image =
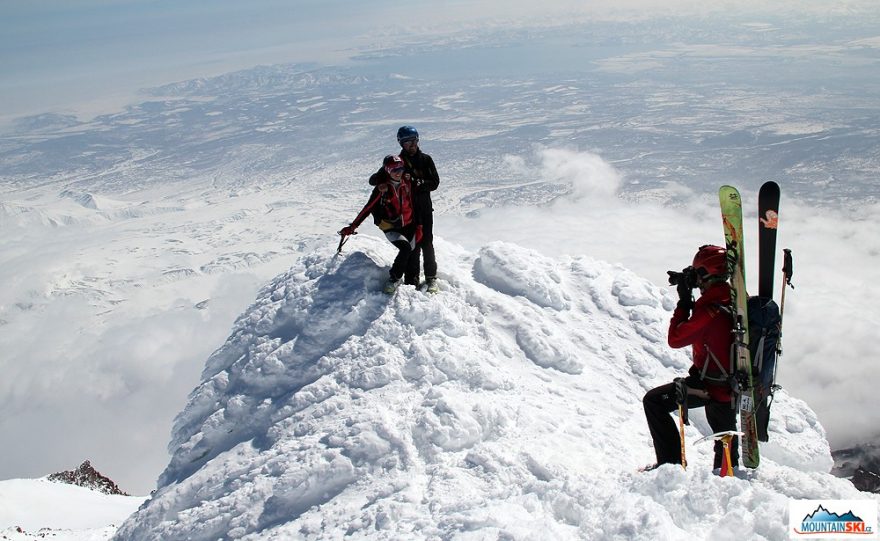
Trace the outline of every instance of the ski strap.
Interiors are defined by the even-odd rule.
[[[762,371],[763,360],[764,354],[764,345],[766,337],[767,329],[765,329],[761,336],[758,342],[757,351],[757,359],[752,359],[753,372],[760,375]]]

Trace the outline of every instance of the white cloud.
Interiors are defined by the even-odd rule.
[[[26,436],[29,444],[9,446],[4,452],[5,459],[0,466],[0,478],[47,475],[47,463],[55,471],[74,468],[81,460],[90,459],[126,491],[141,491],[152,485],[167,460],[164,450],[168,440],[171,421],[184,404],[186,396],[198,381],[207,356],[224,341],[240,308],[250,303],[260,285],[256,276],[237,274],[223,276],[213,289],[208,309],[196,310],[191,299],[179,299],[166,306],[149,308],[141,315],[120,308],[111,321],[99,326],[89,326],[100,319],[82,295],[54,298],[31,314],[21,314],[0,329],[3,377],[0,381],[0,396],[5,414],[0,421],[0,432]]]

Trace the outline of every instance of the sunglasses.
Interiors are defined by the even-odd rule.
[[[386,171],[390,174],[401,174],[405,171],[405,167],[397,167],[390,169],[386,169]]]

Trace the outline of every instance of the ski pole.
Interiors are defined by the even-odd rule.
[[[783,280],[780,304],[779,338],[777,342],[777,354],[782,355],[782,322],[784,313],[786,286],[790,286],[793,290],[795,285],[791,284],[791,280],[793,273],[793,263],[791,250],[786,248],[784,250],[784,261],[782,270],[783,276]]]

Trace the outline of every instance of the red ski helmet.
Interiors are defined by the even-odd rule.
[[[387,155],[383,160],[383,166],[386,172],[390,174],[394,171],[400,170],[401,171],[405,168],[405,164],[403,160],[398,156],[392,155]]]
[[[700,247],[693,260],[693,267],[700,276],[726,277],[728,273],[727,258],[727,249],[713,245],[705,245]]]

